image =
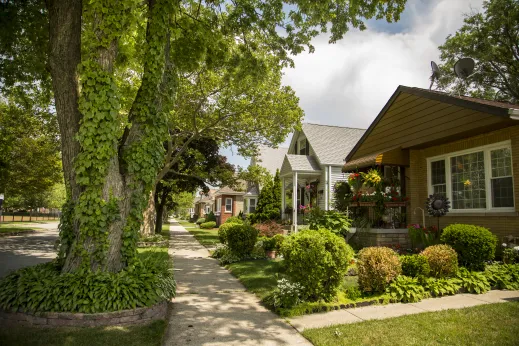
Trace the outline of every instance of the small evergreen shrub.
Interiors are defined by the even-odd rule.
[[[211,229],[216,227],[216,222],[214,221],[210,221],[208,222],[207,222],[200,224],[200,228],[205,229]]]
[[[399,258],[395,251],[386,247],[368,247],[361,250],[358,254],[357,266],[358,270],[358,278],[359,286],[363,292],[384,292],[388,286],[394,279],[400,275],[402,270]]]
[[[244,224],[244,223],[243,219],[237,216],[231,216],[224,222],[227,223],[231,223]]]
[[[420,254],[427,258],[427,262],[429,263],[430,271],[431,275],[438,278],[441,277],[451,277],[455,275],[458,269],[458,257],[456,251],[452,247],[448,245],[441,244],[439,245],[434,245],[427,248]]]
[[[226,244],[227,242],[227,230],[231,228],[235,225],[239,225],[239,223],[225,223],[221,225],[220,226],[218,230],[218,235],[219,239],[222,244]]]
[[[239,261],[243,259],[243,258],[236,254],[232,252],[228,246],[222,244],[218,244],[215,250],[212,252],[211,257],[218,259],[220,264],[223,265],[234,263]]]
[[[204,218],[200,218],[195,222],[198,226],[199,225],[206,222],[206,219]]]
[[[275,234],[271,239],[273,240],[271,240],[274,244],[274,249],[272,250],[279,251],[280,251],[282,245],[285,239],[285,236],[282,234]]]
[[[212,210],[206,217],[206,222],[215,222],[216,224],[216,217]]]
[[[400,301],[406,303],[410,303],[417,302],[425,298],[429,297],[429,293],[425,291],[424,287],[420,284],[417,278],[414,278],[403,275],[400,275],[391,283],[387,289],[387,292],[393,300]]]
[[[259,235],[261,236],[272,237],[275,235],[284,233],[282,226],[275,221],[271,220],[272,221],[268,221],[261,223],[255,224],[253,227],[257,229],[259,231]]]
[[[247,224],[231,224],[232,226],[226,229],[225,233],[226,235],[227,244],[232,252],[237,255],[241,257],[245,257],[250,255],[255,246],[258,235],[258,231],[254,228]]]
[[[454,224],[446,227],[441,236],[441,241],[451,246],[457,252],[460,265],[475,270],[483,270],[486,261],[494,259],[497,242],[497,238],[486,228],[474,225],[458,224]]]
[[[414,254],[412,255],[405,255],[400,257],[402,268],[402,274],[411,277],[425,277],[429,276],[430,268],[426,258],[422,255],[418,254]]]
[[[293,281],[298,283],[304,287],[304,299],[310,301],[317,301],[322,299],[326,301],[330,301],[336,296],[337,290],[340,286],[347,271],[348,265],[354,254],[353,249],[347,244],[343,238],[335,235],[330,231],[324,230],[315,231],[311,230],[305,230],[286,237],[281,247],[281,252],[284,256],[287,272]]]

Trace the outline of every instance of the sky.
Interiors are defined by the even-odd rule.
[[[366,20],[367,29],[363,31],[353,30],[348,32],[343,39],[335,44],[328,44],[327,34],[316,37],[312,42],[316,50],[313,54],[303,53],[294,58],[295,68],[285,70],[283,84],[291,86],[300,100],[300,106],[305,112],[304,122],[360,128],[367,128],[375,118],[399,85],[428,88],[430,83],[430,60],[439,61],[439,45],[443,44],[447,36],[454,33],[462,26],[464,15],[482,9],[482,0],[409,0],[399,22],[395,23],[388,23],[384,20]],[[230,163],[244,167],[248,166],[250,160],[237,155],[235,150],[228,148],[220,152],[228,158]],[[281,146],[288,146],[290,137]]]

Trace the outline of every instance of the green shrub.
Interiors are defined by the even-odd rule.
[[[216,224],[216,217],[212,210],[209,214],[208,213],[205,219],[205,222],[215,222]]]
[[[358,267],[358,278],[359,286],[363,292],[384,292],[388,286],[397,276],[401,274],[401,264],[397,253],[392,249],[385,247],[368,247],[361,250],[358,254],[357,269]]]
[[[431,246],[425,249],[421,254],[426,257],[429,264],[430,270],[430,274],[435,277],[450,277],[455,275],[458,269],[458,257],[456,252],[453,248],[448,245],[441,244]]]
[[[479,294],[487,292],[491,289],[490,283],[488,282],[487,278],[484,274],[480,272],[470,271],[465,268],[460,268],[457,277],[460,281],[461,286],[466,289],[470,293],[474,293]]]
[[[227,245],[218,244],[215,250],[212,252],[211,257],[218,259],[220,264],[223,265],[234,263],[239,261],[243,258],[238,255],[233,253]]]
[[[220,226],[218,230],[218,235],[219,239],[222,244],[226,244],[227,242],[227,230],[231,228],[235,225],[240,224],[238,223],[225,223],[221,225]]]
[[[231,224],[232,226],[226,229],[225,234],[226,234],[227,244],[232,252],[237,255],[243,258],[247,256],[251,253],[255,246],[258,235],[258,231],[250,225],[246,224]]]
[[[519,264],[514,265],[506,264],[502,265],[494,264],[495,265],[490,265],[485,268],[484,274],[491,286],[500,289],[515,290],[519,290]]]
[[[271,239],[273,240],[270,240],[274,243],[274,247],[273,250],[278,251],[280,251],[282,245],[285,239],[285,236],[282,234],[275,234]]]
[[[340,285],[347,271],[348,265],[354,254],[353,248],[346,244],[344,239],[335,235],[331,231],[325,230],[314,231],[312,230],[305,230],[286,237],[281,247],[281,252],[284,256],[287,272],[293,280],[303,286],[305,299],[311,301],[317,301],[323,299],[328,302],[336,296],[336,292]]]
[[[132,270],[124,270],[117,273],[82,271],[62,274],[55,261],[21,269],[12,273],[0,280],[0,308],[8,310],[21,308],[26,311],[93,313],[115,311],[140,307],[151,306],[162,301],[171,299],[175,294],[175,283],[172,270],[169,266],[167,259],[155,257],[152,251],[144,261],[139,261]]]
[[[200,228],[205,229],[211,229],[216,227],[216,222],[212,221],[208,221],[210,222],[207,222],[200,224]]]
[[[243,219],[237,216],[231,216],[224,222],[227,223],[231,223],[244,224],[244,223]]]
[[[311,230],[326,229],[331,230],[334,234],[345,236],[349,233],[349,229],[351,225],[351,221],[346,214],[338,211],[332,210],[326,211],[322,211],[318,208],[313,208],[310,214],[309,223],[309,227]]]
[[[494,259],[497,242],[497,238],[488,229],[479,226],[462,224],[454,224],[446,227],[441,236],[441,241],[451,246],[457,252],[460,265],[476,270],[483,270],[486,261]]]
[[[519,263],[519,246],[517,246],[513,248],[508,248],[504,249],[502,255],[504,264],[510,264]]]
[[[199,225],[206,222],[206,219],[204,218],[200,218],[195,222],[198,226]]]
[[[426,258],[423,255],[416,254],[412,255],[405,255],[400,257],[402,268],[402,273],[407,276],[414,277],[425,277],[429,276],[430,268]]]
[[[444,278],[426,278],[424,285],[426,290],[430,292],[433,296],[438,297],[446,295],[452,295],[457,294],[461,286],[459,280],[451,278],[450,279]]]
[[[407,303],[417,302],[425,298],[429,297],[429,293],[425,291],[424,287],[419,283],[417,278],[414,278],[403,275],[400,275],[390,284],[386,291],[390,294],[391,299],[402,302]]]

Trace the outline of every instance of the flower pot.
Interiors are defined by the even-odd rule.
[[[276,258],[276,254],[277,254],[275,250],[266,250],[266,257],[271,259],[275,259]]]

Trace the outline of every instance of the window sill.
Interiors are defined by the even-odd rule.
[[[471,216],[480,217],[505,217],[509,216],[510,217],[519,216],[519,213],[515,211],[505,211],[501,212],[497,211],[489,211],[487,212],[451,212],[448,214],[444,216],[447,217],[467,217]]]

